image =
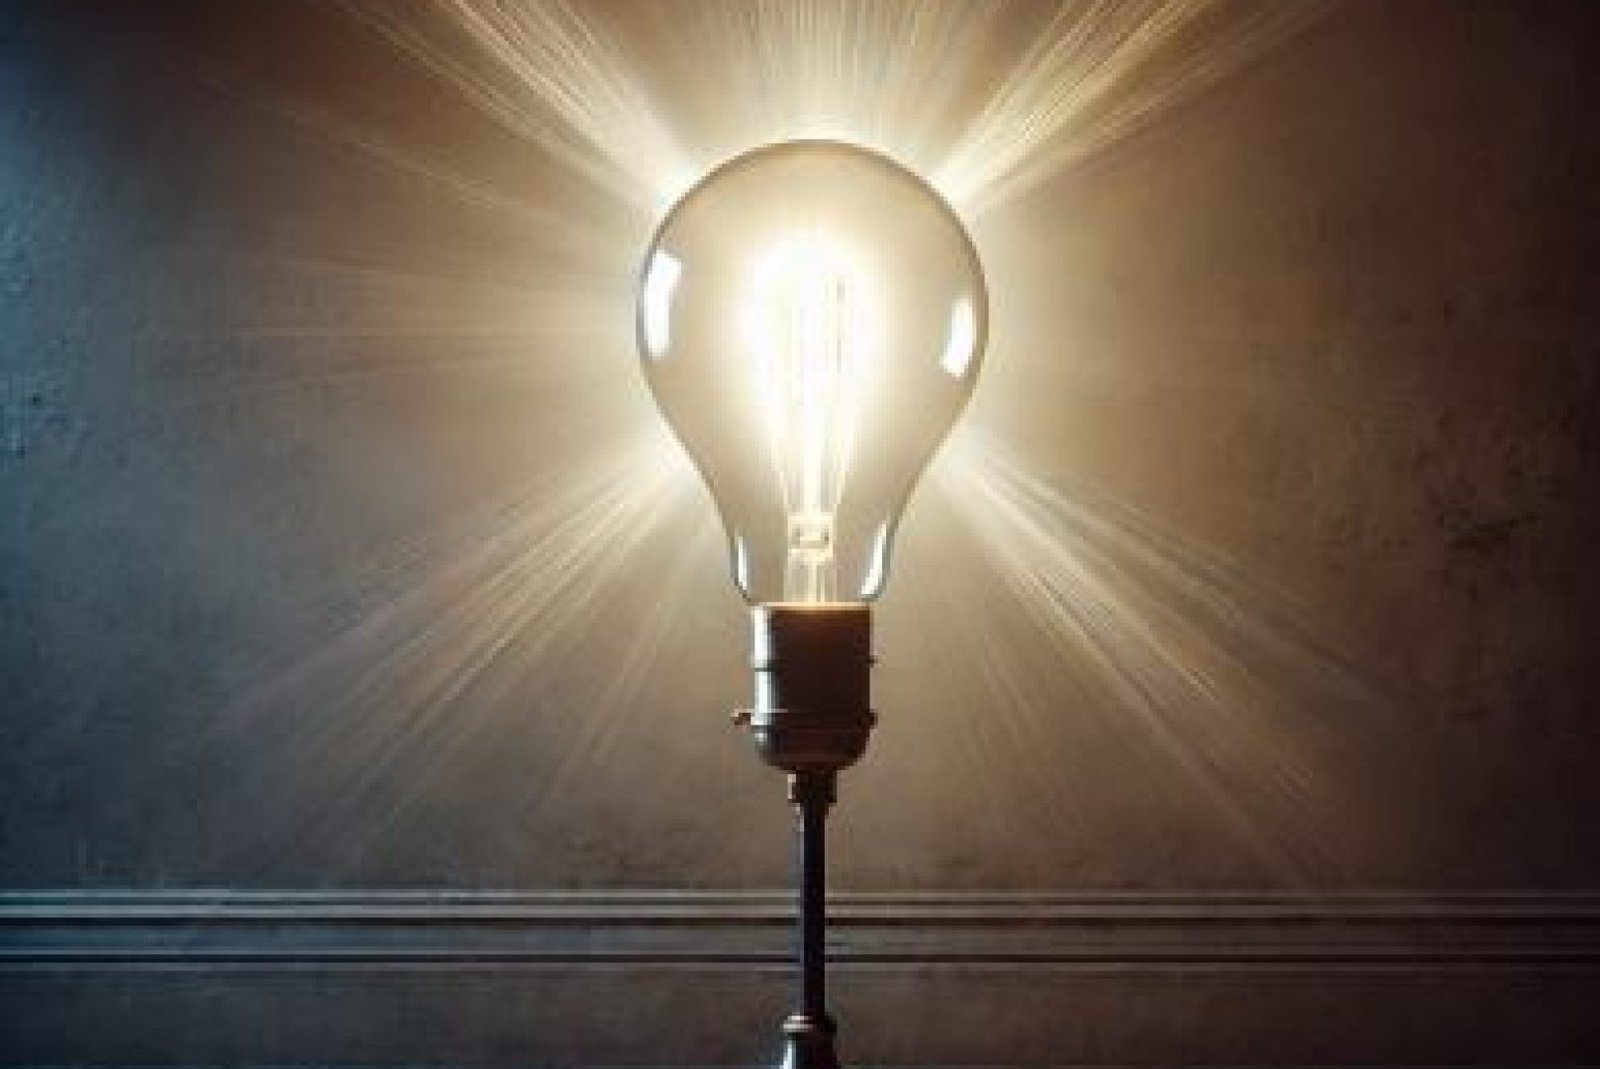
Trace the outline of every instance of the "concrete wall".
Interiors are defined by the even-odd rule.
[[[547,119],[511,132],[350,13],[316,4],[9,5],[0,8],[0,1003],[0,1056],[11,1063],[756,1063],[784,1003],[780,930],[789,838],[781,787],[724,719],[746,690],[745,627],[710,510],[656,420],[631,354],[630,286],[650,220],[564,168]],[[833,843],[846,1054],[875,1064],[1600,1062],[1597,733],[1600,512],[1600,188],[1587,4],[1342,3],[1281,47],[976,221],[996,303],[993,358],[966,429],[914,502],[879,619],[878,732],[868,759],[845,779]],[[649,17],[610,4],[593,10],[648,56]],[[993,44],[1021,48],[1039,12],[1017,4]],[[672,71],[644,67],[666,101]]]

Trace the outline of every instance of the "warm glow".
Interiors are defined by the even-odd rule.
[[[782,239],[750,268],[740,322],[765,417],[788,524],[786,596],[799,600],[826,601],[837,597],[834,561],[835,515],[846,479],[857,414],[877,339],[866,279],[840,245],[819,235],[809,234]]]
[[[724,161],[687,192],[662,221],[643,258],[635,319],[643,372],[668,423],[704,478],[724,525],[733,578],[750,604],[873,601],[883,592],[897,522],[920,475],[971,397],[979,376],[987,330],[987,293],[978,256],[959,216],[920,176],[883,154],[841,142],[798,140],[769,144]]]

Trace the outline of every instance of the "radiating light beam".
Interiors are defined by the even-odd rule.
[[[994,89],[977,118],[949,150],[933,175],[953,201],[974,215],[989,210],[1138,129],[1274,48],[1319,18],[1329,7],[1327,0],[1286,3],[1267,0],[1096,0],[1060,5],[1026,51]]]
[[[680,191],[689,169],[670,129],[657,117],[655,103],[639,83],[634,67],[600,20],[561,0],[528,0],[502,4],[489,0],[436,0],[428,7],[344,0],[346,9],[375,28],[435,74],[451,83],[485,114],[647,218],[657,215]],[[473,62],[441,36],[441,28],[462,31],[492,63]]]
[[[609,451],[565,474],[559,485],[528,485],[512,500],[490,503],[469,521],[396,547],[363,578],[381,600],[362,607],[348,628],[325,642],[314,655],[277,671],[261,686],[218,713],[208,742],[243,731],[278,753],[254,766],[274,777],[291,768],[305,789],[285,792],[282,784],[254,783],[246,771],[224,805],[245,806],[273,797],[276,816],[256,823],[295,837],[310,835],[333,841],[384,834],[378,811],[395,820],[433,772],[483,730],[507,727],[484,723],[506,704],[493,700],[495,691],[515,684],[522,674],[507,665],[551,664],[578,647],[596,609],[659,565],[660,551],[645,549],[683,514],[693,482],[653,435],[634,447]],[[632,680],[648,669],[660,637],[644,633],[623,659]],[[678,595],[660,587],[663,613],[681,612]],[[618,711],[590,701],[585,715],[606,719]],[[621,702],[629,691],[620,684],[607,693]],[[273,733],[259,732],[264,718],[275,720]]]
[[[1113,710],[1122,726],[1136,729],[1155,752],[1254,852],[1288,879],[1337,877],[1360,851],[1357,835],[1382,820],[1376,799],[1362,797],[1340,770],[1350,771],[1339,734],[1379,726],[1396,707],[1395,694],[1361,673],[1281,599],[1245,582],[1242,571],[1152,526],[1109,502],[1074,495],[1043,481],[975,428],[960,432],[934,474],[940,490],[964,515],[1003,588],[1062,659],[1062,666],[1104,698],[1086,705]],[[983,651],[992,688],[1002,696],[1012,691],[1006,655]],[[1338,814],[1340,822],[1307,823],[1318,815]]]

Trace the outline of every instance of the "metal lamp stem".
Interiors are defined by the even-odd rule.
[[[826,1008],[826,818],[834,797],[834,773],[799,773],[790,776],[790,797],[795,807],[797,839],[797,923],[796,934],[800,971],[799,1006],[784,1023],[785,1047],[781,1069],[835,1069],[839,1064],[832,1044],[836,1026]]]

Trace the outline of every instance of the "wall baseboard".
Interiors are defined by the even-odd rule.
[[[786,893],[699,891],[270,891],[146,889],[0,892],[0,1060],[8,1064],[217,1064],[758,1065],[771,1051],[787,1000],[791,907]],[[832,904],[833,1001],[843,1024],[841,1043],[851,1063],[887,1065],[1600,1063],[1600,893],[1197,892],[1088,894],[837,893]]]
[[[792,907],[787,893],[667,891],[412,891],[64,890],[0,893],[0,971],[30,967],[301,965],[309,967],[539,964],[672,964],[758,966],[787,964]],[[830,901],[831,956],[840,965],[940,965],[1282,968],[1350,965],[1418,969],[1600,967],[1600,893],[1287,893],[1196,892],[1192,893],[1036,894],[932,893],[835,894]]]

